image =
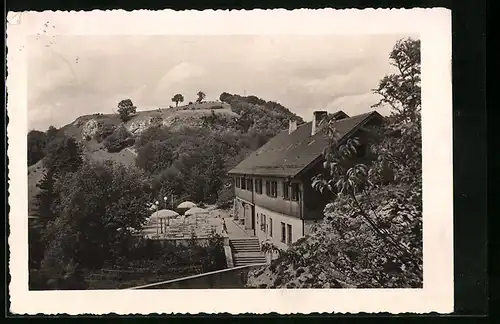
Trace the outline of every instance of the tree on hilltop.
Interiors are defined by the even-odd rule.
[[[204,102],[202,101],[206,98],[206,94],[204,92],[200,91],[197,94],[198,97],[196,101],[198,103]]]
[[[229,100],[232,96],[232,95],[226,92],[224,92],[220,95],[219,100],[222,102],[230,103]]]
[[[123,99],[125,100],[121,100],[118,104],[118,113],[120,117],[120,119],[124,122],[126,122],[131,119],[131,115],[136,113],[136,106],[134,106],[131,100],[132,99]]]
[[[176,108],[178,105],[180,101],[181,104],[184,100],[184,98],[182,94],[176,94],[172,97],[171,101],[176,103]]]

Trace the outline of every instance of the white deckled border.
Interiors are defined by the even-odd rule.
[[[8,67],[7,89],[8,93],[9,194],[10,256],[9,272],[11,276],[10,291],[11,311],[18,314],[80,314],[89,313],[98,314],[115,313],[119,314],[180,313],[262,313],[275,312],[283,314],[325,312],[355,313],[362,312],[420,313],[433,312],[448,313],[453,311],[453,210],[452,187],[452,103],[451,80],[451,12],[445,9],[378,10],[309,10],[305,9],[292,11],[280,10],[227,11],[143,11],[41,12],[26,12],[22,14],[20,23],[7,25]],[[40,292],[28,291],[27,244],[27,180],[26,164],[27,104],[25,46],[25,36],[38,33],[40,25],[47,21],[57,25],[57,33],[62,35],[175,34],[179,35],[260,34],[312,35],[319,34],[418,34],[422,42],[422,79],[424,232],[424,289],[398,289],[333,290],[327,289],[279,290],[141,290],[95,291],[52,291]]]

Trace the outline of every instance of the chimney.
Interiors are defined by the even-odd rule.
[[[289,134],[290,134],[297,129],[297,121],[295,120],[289,120]]]
[[[311,136],[313,136],[318,132],[319,128],[320,127],[318,127],[320,123],[328,114],[328,112],[326,111],[314,111],[313,114],[312,129]]]

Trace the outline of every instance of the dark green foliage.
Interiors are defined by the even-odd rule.
[[[45,248],[43,244],[42,236],[44,231],[44,223],[39,219],[29,219],[28,236],[28,244],[29,252],[28,256],[29,264],[29,269],[39,269],[42,260],[44,256],[44,252]]]
[[[52,204],[50,208],[53,218],[42,217],[41,234],[32,230],[31,242],[37,243],[44,248],[43,258],[40,262],[40,251],[32,251],[31,269],[40,271],[33,273],[34,285],[40,285],[50,289],[77,289],[82,287],[84,273],[92,269],[99,269],[107,262],[116,262],[122,255],[127,255],[132,235],[130,228],[140,229],[145,219],[150,213],[147,206],[151,199],[151,189],[148,178],[144,173],[137,169],[106,162],[85,164],[74,173],[67,173],[52,183]]]
[[[220,130],[225,129],[229,126],[231,125],[231,120],[224,115],[220,114],[217,114],[213,108],[211,111],[210,115],[206,116],[202,116],[203,127],[205,127],[209,128],[213,130]]]
[[[364,288],[421,288],[423,283],[422,242],[422,157],[420,114],[419,104],[420,100],[419,83],[420,78],[418,41],[404,40],[398,42],[391,53],[390,59],[395,61],[401,76],[391,75],[383,78],[377,91],[382,97],[380,104],[389,104],[393,114],[382,126],[366,129],[371,135],[370,152],[363,156],[364,164],[359,161],[360,143],[356,137],[340,143],[333,123],[323,129],[331,142],[324,155],[324,172],[313,178],[313,186],[323,193],[330,193],[332,202],[326,206],[324,219],[313,228],[312,233],[283,252],[270,269],[272,273],[273,286],[279,288],[285,287],[298,278],[302,288],[326,287]],[[252,278],[253,285],[258,285],[259,281],[254,281],[259,275]],[[398,82],[386,82],[396,78]]]
[[[64,135],[56,137],[48,143],[45,149],[45,154],[44,165],[47,169],[52,170],[56,173],[67,172],[75,172],[81,165],[83,161],[82,154],[82,149],[75,139]]]
[[[44,132],[33,130],[28,133],[27,140],[28,165],[30,166],[36,163],[44,157],[44,149],[47,142],[47,136]]]
[[[198,103],[204,102],[202,101],[205,99],[206,95],[204,92],[200,91],[197,93],[197,97],[198,97],[196,101]]]
[[[231,106],[232,111],[240,115],[235,126],[241,132],[246,133],[251,131],[271,137],[275,135],[280,131],[288,127],[289,120],[296,120],[299,124],[303,123],[303,119],[300,117],[292,113],[286,108],[279,104],[271,101],[267,102],[265,100],[252,96],[245,97],[237,95],[233,95],[226,93],[222,93],[219,100],[229,103]]]
[[[126,122],[131,119],[131,115],[135,114],[136,112],[136,107],[135,107],[130,99],[124,99],[118,103],[118,113],[120,117],[120,119],[124,122]]]
[[[222,103],[223,102],[229,103],[229,99],[233,96],[232,95],[226,92],[224,92],[220,95],[219,99]]]
[[[177,108],[178,104],[183,102],[184,100],[184,96],[181,94],[176,94],[172,97],[171,101],[175,102]]]
[[[163,121],[163,118],[161,114],[158,114],[152,117],[151,118],[151,124],[153,125],[157,125],[161,126]],[[160,111],[161,113],[161,110]]]
[[[280,105],[272,102],[267,102],[254,96],[244,97],[222,94],[223,99],[229,101],[233,110],[240,113],[240,118],[234,119],[221,114],[217,114],[213,109],[210,115],[202,117],[203,129],[184,128],[176,131],[171,130],[165,127],[152,127],[146,130],[136,141],[138,152],[137,165],[155,176],[155,190],[196,201],[202,201],[210,203],[228,204],[234,194],[227,175],[227,171],[235,166],[252,151],[258,148],[279,132],[287,128],[289,119],[302,120]]]
[[[399,40],[394,47],[390,54],[390,64],[397,68],[397,73],[387,75],[379,82],[379,86],[372,91],[382,97],[379,103],[372,106],[376,107],[386,105],[390,107],[393,115],[398,121],[416,121],[420,118],[421,102],[421,88],[420,84],[421,78],[421,67],[420,40],[416,40],[409,38]]]
[[[150,142],[139,148],[138,155],[136,161],[136,165],[141,168],[151,173],[157,173],[168,168],[172,164],[173,160],[174,148],[170,142],[166,140],[162,141],[155,140]]]
[[[53,126],[50,126],[46,132],[46,134],[47,142],[48,142],[52,140],[58,135],[59,131],[58,129]]]
[[[48,169],[44,175],[42,179],[36,186],[40,189],[39,193],[35,196],[36,216],[40,217],[42,221],[46,221],[53,220],[55,216],[53,210],[53,205],[56,198],[54,193],[55,173],[53,169]]]
[[[172,133],[169,128],[157,126],[155,126],[157,125],[150,127],[143,131],[139,137],[138,136],[135,143],[138,149],[153,141],[160,141],[169,138],[172,134]]]
[[[115,130],[115,126],[112,124],[104,124],[100,126],[95,135],[95,138],[98,143],[100,143],[113,133]]]

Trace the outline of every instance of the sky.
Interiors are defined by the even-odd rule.
[[[132,35],[104,36],[77,35],[37,37],[29,36],[27,41],[28,77],[28,129],[46,130],[50,125],[60,127],[73,121],[79,116],[94,113],[112,113],[120,100],[130,98],[140,111],[172,106],[171,97],[177,93],[183,94],[186,102],[195,101],[197,92],[201,90],[207,95],[206,100],[217,100],[222,92],[244,95],[254,95],[268,101],[276,101],[308,121],[315,110],[344,111],[350,115],[366,112],[381,98],[372,92],[384,75],[395,71],[389,63],[389,53],[397,40],[411,35],[392,34],[388,35],[306,35],[288,36],[284,35],[240,36],[227,35],[213,36]],[[385,115],[389,112],[385,107],[376,111]]]

